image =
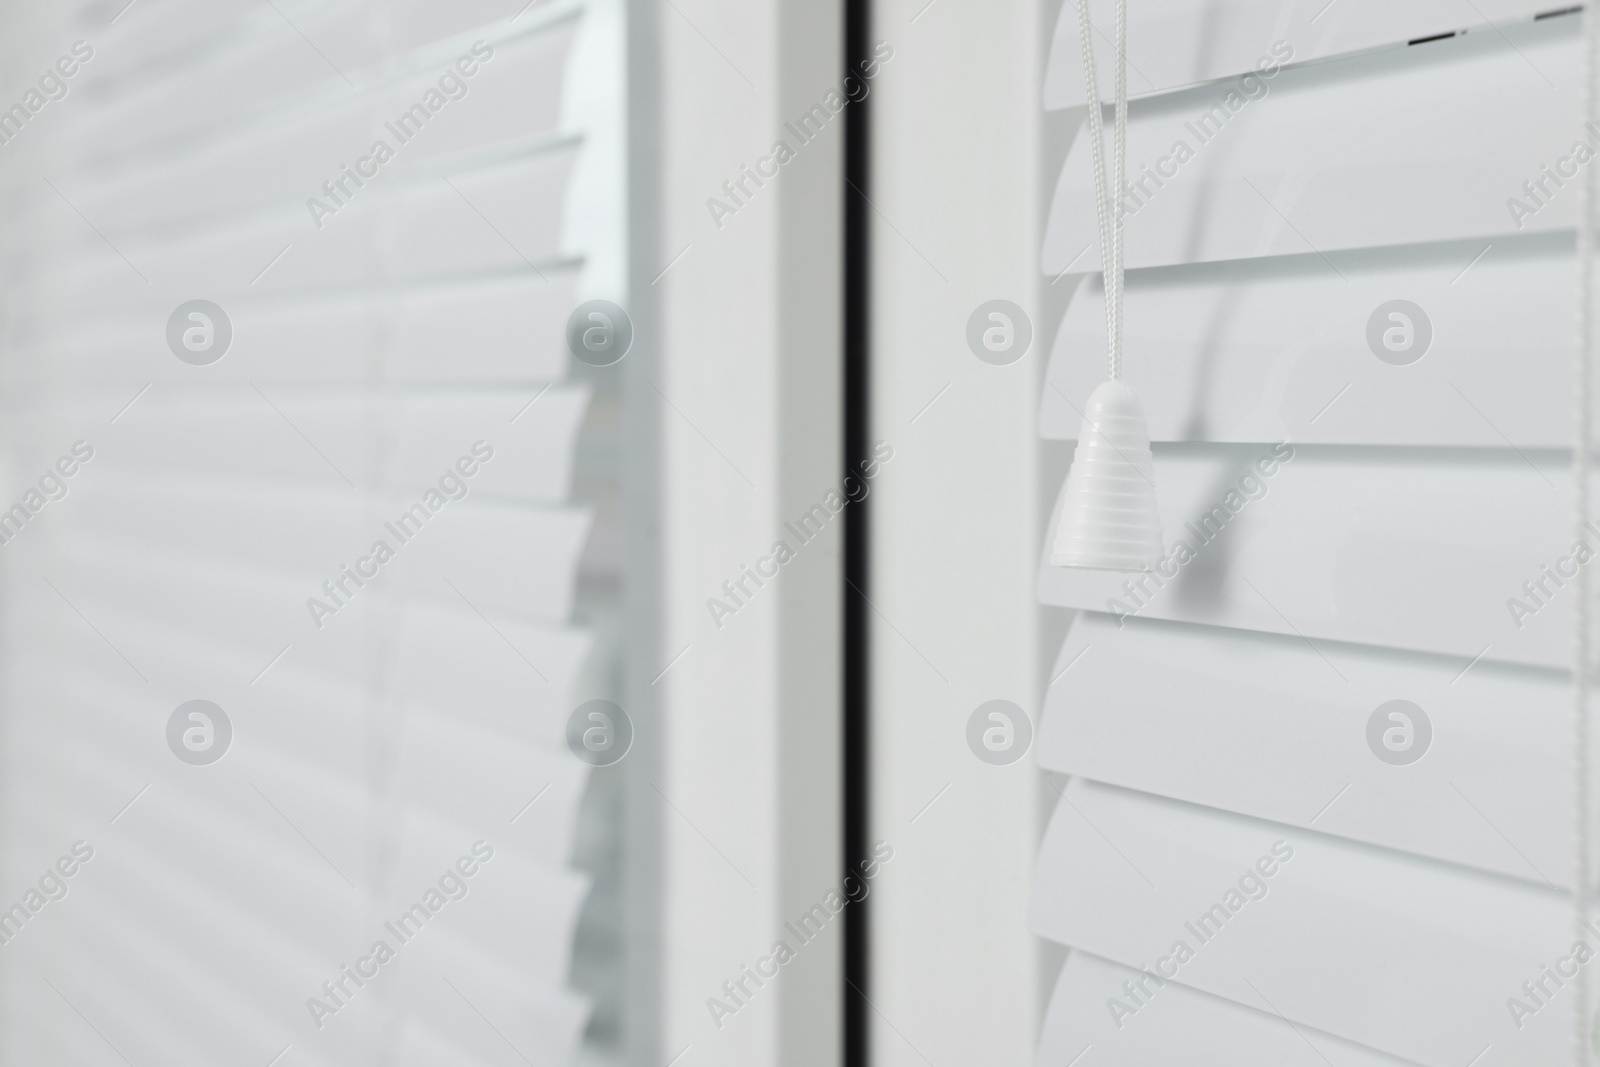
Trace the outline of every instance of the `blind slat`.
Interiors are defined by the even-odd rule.
[[[1558,672],[1517,669],[1482,660],[1467,672],[1453,659],[1324,642],[1312,647],[1299,637],[1131,620],[1120,628],[1105,614],[1079,614],[1054,669],[1038,740],[1038,760],[1052,770],[1472,866],[1545,885],[1571,886],[1570,780],[1549,770],[1568,758],[1570,701],[1565,679]],[[1379,711],[1392,701],[1408,702],[1400,720]],[[1514,708],[1516,730],[1504,728]]]
[[[1525,238],[1291,257],[1136,271],[1128,276],[1125,373],[1144,405],[1153,441],[1291,441],[1311,444],[1566,448],[1570,438],[1572,243],[1564,234]],[[1103,295],[1096,275],[1075,294],[1055,339],[1040,410],[1040,435],[1075,440],[1088,397],[1103,378],[1105,343]]]
[[[1183,983],[1248,1006],[1268,997],[1284,1017],[1427,1066],[1462,1064],[1485,1052],[1481,1064],[1555,1063],[1568,1047],[1569,1013],[1552,1007],[1514,1025],[1506,1001],[1546,965],[1570,952],[1570,904],[1561,893],[1310,832],[1074,779],[1041,846],[1033,925],[1039,934],[1134,967],[1157,967],[1184,940],[1193,956],[1177,970]]]
[[[1565,460],[1513,450],[1369,453],[1307,446],[1239,446],[1157,450],[1154,472],[1171,579],[1161,589],[1147,576],[1142,591],[1129,575],[1051,567],[1041,559],[1038,588],[1043,602],[1068,607],[1443,654],[1460,658],[1458,670],[1473,658],[1562,669],[1570,653],[1570,610],[1545,568],[1574,566]],[[1523,584],[1543,581],[1545,593],[1529,594]],[[1044,544],[1053,543],[1060,499]],[[1277,460],[1290,447],[1293,460]]]
[[[1572,151],[1577,131],[1572,109],[1554,102],[1577,99],[1576,19],[1552,20],[1405,49],[1286,70],[1254,89],[1253,100],[1228,82],[1146,101],[1130,111],[1127,139],[1128,172],[1138,194],[1129,198],[1125,264],[1130,268],[1226,260],[1560,230],[1572,226],[1574,194],[1543,175],[1545,165],[1577,173]],[[1088,140],[1081,136],[1074,143],[1055,190],[1043,247],[1043,269],[1052,276],[1068,269],[1099,270]],[[1528,194],[1522,183],[1545,181],[1547,195]],[[1526,212],[1507,207],[1513,197],[1526,205]]]
[[[1552,8],[1548,0],[1422,0],[1399,4],[1381,0],[1343,0],[1334,11],[1322,0],[1159,0],[1134,7],[1129,13],[1128,88],[1132,96],[1164,92],[1187,85],[1259,71],[1273,60],[1303,62],[1469,30],[1491,32],[1487,23],[1524,21]],[[1076,7],[1064,4],[1055,29],[1045,78],[1044,101],[1047,110],[1084,105],[1084,84]],[[1091,17],[1097,31],[1096,46],[1102,56],[1109,51],[1114,30],[1113,5],[1110,0],[1091,0]],[[1102,57],[1097,64],[1102,101],[1114,97],[1113,64]]]

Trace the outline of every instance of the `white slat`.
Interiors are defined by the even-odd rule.
[[[1334,7],[1320,0],[1158,0],[1131,6],[1128,15],[1128,87],[1131,95],[1142,95],[1267,69],[1262,65],[1283,55],[1297,63],[1468,30],[1491,32],[1488,24],[1522,21],[1562,6],[1541,0],[1421,0],[1399,4],[1378,0],[1345,0]],[[1047,110],[1081,106],[1085,103],[1078,15],[1075,3],[1064,3],[1056,25],[1045,78],[1044,100]],[[1096,31],[1097,61],[1101,99],[1114,96],[1114,65],[1110,57],[1114,32],[1113,0],[1090,0],[1091,19]]]
[[[452,501],[435,487],[419,498],[375,495],[364,499],[349,488],[320,490],[311,487],[132,484],[125,482],[84,495],[75,516],[86,540],[136,553],[145,545],[247,568],[268,568],[300,575],[304,591],[295,599],[307,615],[297,634],[309,636],[327,625],[327,616],[314,622],[307,601],[314,598],[335,614],[372,592],[365,583],[449,597],[452,588],[469,602],[548,621],[564,620],[570,611],[578,559],[591,521],[587,511],[525,507],[466,498]],[[388,563],[377,563],[379,545],[394,556]],[[338,584],[346,566],[358,576]]]
[[[49,346],[27,350],[31,359],[51,351],[59,362],[31,365],[24,375],[84,383],[130,382],[127,399],[149,382],[372,382],[384,384],[492,384],[546,382],[563,376],[569,361],[563,332],[574,301],[574,271],[544,267],[542,277],[531,269],[386,290],[303,294],[292,300],[229,299],[225,308],[234,324],[234,344],[222,360],[208,367],[192,367],[174,359],[164,340],[164,324],[172,308],[141,308],[117,319],[70,331],[73,313],[64,300],[51,322],[62,331]],[[120,403],[106,411],[110,420]]]
[[[142,2],[111,25],[105,25],[116,12],[105,13],[99,4],[79,3],[74,21],[79,32],[93,31],[111,47],[97,51],[95,58],[81,73],[86,88],[96,95],[106,94],[108,85],[129,78],[148,77],[152,69],[157,71],[176,58],[242,32],[259,31],[250,19],[264,26],[271,9],[261,0],[219,0],[199,6],[180,0],[157,0],[149,4]]]
[[[246,121],[299,96],[331,90],[330,81],[348,90],[340,75],[319,52],[330,54],[333,39],[362,31],[366,13],[353,3],[286,5],[282,18],[260,5],[252,14],[249,33],[223,31],[179,55],[165,77],[134,77],[105,85],[125,51],[148,44],[140,40],[157,19],[135,20],[124,34],[111,33],[74,80],[82,82],[96,108],[76,113],[72,131],[63,131],[64,154],[71,163],[95,167],[129,152],[150,153],[155,145],[178,151],[207,135],[207,127]],[[297,27],[319,44],[315,49],[295,31]],[[109,52],[113,68],[101,70],[102,60]],[[163,25],[167,34],[184,34],[175,26]]]
[[[129,151],[148,150],[151,143],[179,143],[205,136],[207,128],[224,125],[323,93],[339,93],[377,80],[381,65],[405,58],[415,48],[438,54],[438,43],[475,31],[492,39],[516,16],[525,0],[473,0],[443,6],[410,0],[386,5],[382,36],[369,33],[370,12],[360,3],[284,4],[284,16],[262,3],[229,5],[251,10],[247,31],[189,13],[188,19],[164,18],[159,11],[130,11],[106,37],[109,46],[83,69],[84,82],[92,87],[125,70],[132,55],[142,51],[148,62],[156,48],[171,56],[183,42],[194,42],[165,76],[135,79],[96,99],[104,105],[81,120],[72,135],[90,159],[102,160]],[[517,24],[526,28],[544,20],[544,15],[524,16]],[[198,39],[208,25],[216,37]]]
[[[571,141],[561,141],[517,153],[490,166],[456,167],[411,181],[377,182],[336,214],[314,217],[302,201],[272,206],[266,211],[189,230],[129,234],[121,239],[121,249],[164,288],[202,287],[216,297],[299,292],[329,287],[531,268],[558,260],[563,196],[578,147]],[[91,277],[126,270],[126,263],[110,261],[96,248]]]
[[[574,442],[588,403],[587,387],[563,385],[510,394],[501,390],[469,389],[445,393],[409,391],[375,395],[368,391],[309,389],[273,392],[270,402],[253,389],[153,389],[118,420],[115,443],[97,456],[96,476],[109,479],[131,475],[147,481],[158,473],[237,478],[310,480],[342,487],[341,472],[359,486],[382,488],[415,496],[438,481],[460,455],[463,442],[491,439],[496,451],[492,462],[480,465],[471,482],[473,493],[543,503],[560,502],[569,494]],[[322,462],[308,466],[309,447],[301,453],[285,446],[284,432],[302,432],[338,466],[338,472]],[[65,425],[91,425],[105,415],[87,404],[50,415]]]
[[[576,144],[564,141],[537,146],[462,174],[460,165],[409,183],[400,180],[377,186],[333,216],[312,217],[302,202],[272,204],[259,212],[192,229],[121,238],[114,254],[103,245],[74,254],[61,265],[62,300],[93,292],[95,299],[72,308],[78,320],[87,305],[101,315],[147,312],[153,303],[165,312],[187,299],[184,293],[205,292],[218,303],[282,296],[301,300],[354,292],[382,282],[438,282],[497,273],[530,271],[543,282],[560,263],[561,198],[574,161]]]
[[[34,744],[42,755],[15,777],[42,785],[71,782],[81,800],[76,810],[115,813],[145,786],[158,781],[164,794],[176,789],[212,813],[233,809],[252,816],[260,814],[260,797],[253,792],[223,793],[204,789],[205,782],[174,768],[165,749],[150,736],[149,723],[162,721],[171,700],[200,694],[221,704],[233,720],[238,751],[229,770],[263,784],[301,775],[324,791],[358,779],[372,755],[364,724],[372,701],[363,689],[283,664],[257,685],[237,675],[191,679],[188,688],[166,697],[135,679],[88,672],[56,645],[34,640],[17,646],[35,667],[18,673],[17,692],[52,709],[51,720],[17,730],[18,743]],[[573,848],[576,810],[588,768],[571,759],[560,738],[483,724],[419,705],[384,704],[390,724],[385,743],[396,749],[392,800],[418,828],[470,839],[485,837],[513,849],[518,857],[555,872],[563,867]],[[359,807],[359,798],[341,796],[337,808]],[[79,764],[94,763],[92,774]]]
[[[552,133],[559,120],[561,78],[575,23],[569,17],[547,27],[487,44],[495,52],[472,79],[465,95],[438,108],[416,133],[403,138],[385,127],[422,100],[458,57],[454,54],[437,58],[437,66],[350,97],[347,101],[254,126],[228,129],[226,139],[208,138],[183,156],[144,160],[135,166],[98,172],[99,187],[65,190],[88,219],[107,219],[120,229],[174,224],[236,212],[258,204],[285,201],[301,204],[369,151],[377,139],[386,140],[395,157],[378,172],[412,170],[451,154]]]
[[[1364,452],[1303,446],[1265,478],[1254,464],[1275,458],[1267,446],[1213,446],[1159,451],[1153,465],[1166,545],[1176,563],[1180,539],[1195,554],[1161,590],[1148,577],[1141,595],[1131,576],[1040,565],[1039,592],[1045,603],[1116,613],[1131,609],[1150,617],[1459,656],[1458,670],[1475,658],[1562,668],[1570,655],[1570,603],[1542,568],[1573,564],[1566,463],[1515,451]],[[1523,584],[1542,580],[1547,592],[1537,610]],[[1052,544],[1060,499],[1045,544]],[[1513,598],[1529,611],[1512,611]]]
[[[1173,969],[1180,941],[1193,956],[1175,969],[1183,984],[1250,1006],[1269,1006],[1275,1014],[1428,1067],[1458,1067],[1481,1055],[1481,1065],[1556,1063],[1568,1048],[1569,1017],[1564,999],[1516,1023],[1506,1001],[1571,950],[1570,916],[1565,894],[1330,837],[1074,779],[1069,785],[1041,849],[1033,927],[1042,935],[1130,966]],[[1286,862],[1256,866],[1279,843],[1293,852]]]
[[[479,613],[458,599],[389,597],[382,589],[356,602],[310,638],[300,638],[310,619],[302,602],[281,595],[291,584],[269,577],[253,578],[231,568],[112,556],[100,558],[77,557],[70,577],[53,577],[72,607],[40,582],[13,586],[19,611],[27,611],[30,626],[57,623],[77,660],[98,665],[111,676],[134,679],[132,664],[163,691],[188,692],[191,676],[174,638],[181,636],[197,656],[222,643],[255,669],[239,676],[246,685],[274,663],[298,662],[308,668],[382,687],[404,703],[433,708],[559,745],[591,637],[585,631],[537,624],[487,608]],[[369,665],[366,650],[376,634],[393,639],[395,653],[376,665]]]
[[[1120,628],[1108,615],[1079,613],[1056,665],[1039,735],[1038,760],[1052,770],[1476,867],[1534,882],[1571,886],[1571,778],[1549,772],[1570,758],[1570,696],[1564,676],[1481,661],[1463,674],[1458,660],[1319,641],[1314,648],[1300,638],[1134,620]],[[1368,722],[1383,704],[1409,700],[1427,716],[1426,735],[1411,734],[1416,763],[1386,764],[1370,747]]]
[[[1081,1067],[1147,1067],[1151,1064],[1182,1063],[1191,1067],[1282,1067],[1286,1064],[1319,1063],[1331,1067],[1404,1067],[1404,1061],[1279,1018],[1264,1004],[1245,1006],[1174,983],[1167,984],[1131,1019],[1122,1016],[1119,1028],[1107,1002],[1123,995],[1122,983],[1139,979],[1138,971],[1076,949],[1071,952],[1058,978],[1046,1010],[1036,1063],[1041,1067],[1075,1063]]]
[[[1133,272],[1127,279],[1125,376],[1140,395],[1154,441],[1280,441],[1334,444],[1565,448],[1570,440],[1572,242],[1564,236],[1525,238],[1289,257]],[[1089,393],[1104,379],[1105,322],[1098,275],[1086,279],[1073,299],[1056,336],[1040,410],[1040,433],[1047,438],[1077,439]],[[1396,299],[1415,306],[1395,312]]]
[[[1537,211],[1522,183],[1541,180],[1546,165],[1577,173],[1571,157],[1578,130],[1570,101],[1577,98],[1577,19],[1558,19],[1283,71],[1248,97],[1224,83],[1143,102],[1130,111],[1127,150],[1129,180],[1146,190],[1128,202],[1126,265],[1131,268],[1507,235],[1571,227],[1574,195],[1551,184]],[[1088,139],[1077,138],[1056,187],[1043,246],[1044,271],[1099,270]],[[1508,208],[1513,197],[1529,203],[1529,215]],[[1147,179],[1146,167],[1173,175]]]

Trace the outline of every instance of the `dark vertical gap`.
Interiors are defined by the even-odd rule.
[[[846,512],[844,532],[842,648],[842,761],[843,861],[846,871],[859,871],[870,850],[870,756],[868,602],[870,583],[869,528],[871,497],[865,497]],[[861,471],[870,449],[870,276],[869,219],[871,94],[846,110],[843,205],[843,457],[847,475]],[[844,912],[842,1063],[847,1067],[866,1067],[869,1061],[870,897],[864,897]],[[871,0],[844,0],[845,73],[860,75],[871,58]]]

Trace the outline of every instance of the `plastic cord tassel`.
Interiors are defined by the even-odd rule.
[[[1148,431],[1143,411],[1132,388],[1122,381],[1102,383],[1090,398],[1066,486],[1065,499],[1050,560],[1054,566],[1137,572],[1151,570],[1161,555],[1162,543]]]

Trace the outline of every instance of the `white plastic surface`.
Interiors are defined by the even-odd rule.
[[[1050,560],[1050,566],[1118,571],[1149,571],[1161,554],[1161,536],[1148,434],[1142,409],[1134,391],[1123,381],[1107,381],[1096,388],[1086,404],[1082,431],[1068,480]]]

